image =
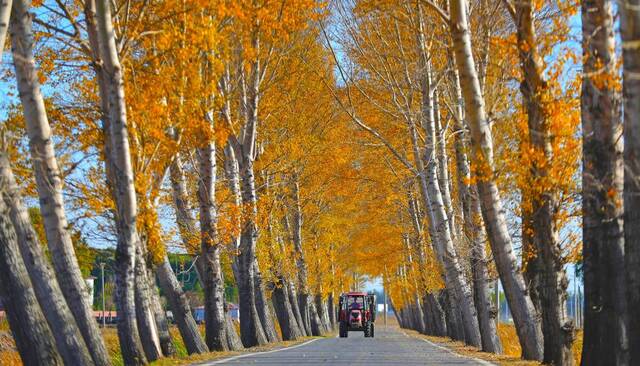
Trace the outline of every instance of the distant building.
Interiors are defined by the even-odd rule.
[[[105,320],[104,322],[107,324],[116,324],[117,322],[117,312],[115,311],[110,311],[94,310],[93,313],[94,317],[99,324],[103,323],[103,313],[104,315]]]
[[[205,311],[203,306],[193,308],[193,314],[195,321],[199,324],[204,323],[205,319]],[[227,303],[229,315],[231,316],[232,320],[239,321],[240,314],[238,305],[231,303]]]
[[[195,321],[199,324],[204,323],[205,319],[205,315],[204,307],[202,306],[198,307],[197,307],[192,310]]]
[[[239,306],[235,304],[231,303],[228,303],[228,311],[230,315],[233,320],[239,321],[240,315],[239,310]]]

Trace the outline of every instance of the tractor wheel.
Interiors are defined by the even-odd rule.
[[[348,336],[348,331],[344,322],[340,322],[339,331],[339,337],[342,338],[347,338]]]
[[[366,338],[371,337],[371,323],[367,323],[364,328],[364,337]]]
[[[373,338],[375,334],[375,325],[376,324],[372,323],[370,325],[371,330],[370,328],[370,337],[372,337]]]

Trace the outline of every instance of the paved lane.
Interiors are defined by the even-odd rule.
[[[490,365],[481,361],[459,357],[444,349],[439,348],[422,340],[406,336],[395,327],[385,330],[382,325],[376,328],[376,338],[364,338],[363,332],[350,332],[348,338],[328,338],[315,340],[306,344],[272,352],[244,355],[226,360],[211,361],[202,365],[303,365],[307,366],[326,365],[366,365],[370,366],[391,365],[411,366],[418,365],[467,366]]]

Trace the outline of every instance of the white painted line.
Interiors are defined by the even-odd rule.
[[[419,339],[439,349],[446,351],[451,354],[457,357],[465,359],[469,359],[479,363],[480,365],[487,366],[496,366],[498,365],[492,363],[485,360],[479,359],[474,357],[462,355],[455,352],[449,348],[447,347],[442,346],[428,340],[429,339],[418,337],[411,337],[414,338]],[[405,336],[410,337],[410,336],[403,331],[402,332]]]
[[[455,352],[447,347],[441,346],[424,338],[418,338],[426,342],[435,347],[446,351],[453,355],[454,355],[460,358],[470,359],[475,361],[484,366],[496,366],[496,365],[490,362],[484,360],[469,356],[462,355]]]
[[[315,338],[300,344],[288,347],[281,348],[269,351],[255,352],[253,353],[243,354],[227,358],[219,360],[217,360],[202,364],[198,364],[201,366],[207,366],[214,365],[223,364],[227,362],[252,356],[257,355],[274,353],[282,351],[294,349],[311,343],[321,338]]]

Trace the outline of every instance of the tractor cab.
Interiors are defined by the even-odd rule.
[[[363,331],[366,337],[374,337],[374,326],[376,307],[376,299],[375,294],[362,292],[350,292],[341,294],[339,301],[339,307],[340,337],[347,337],[349,331]]]

